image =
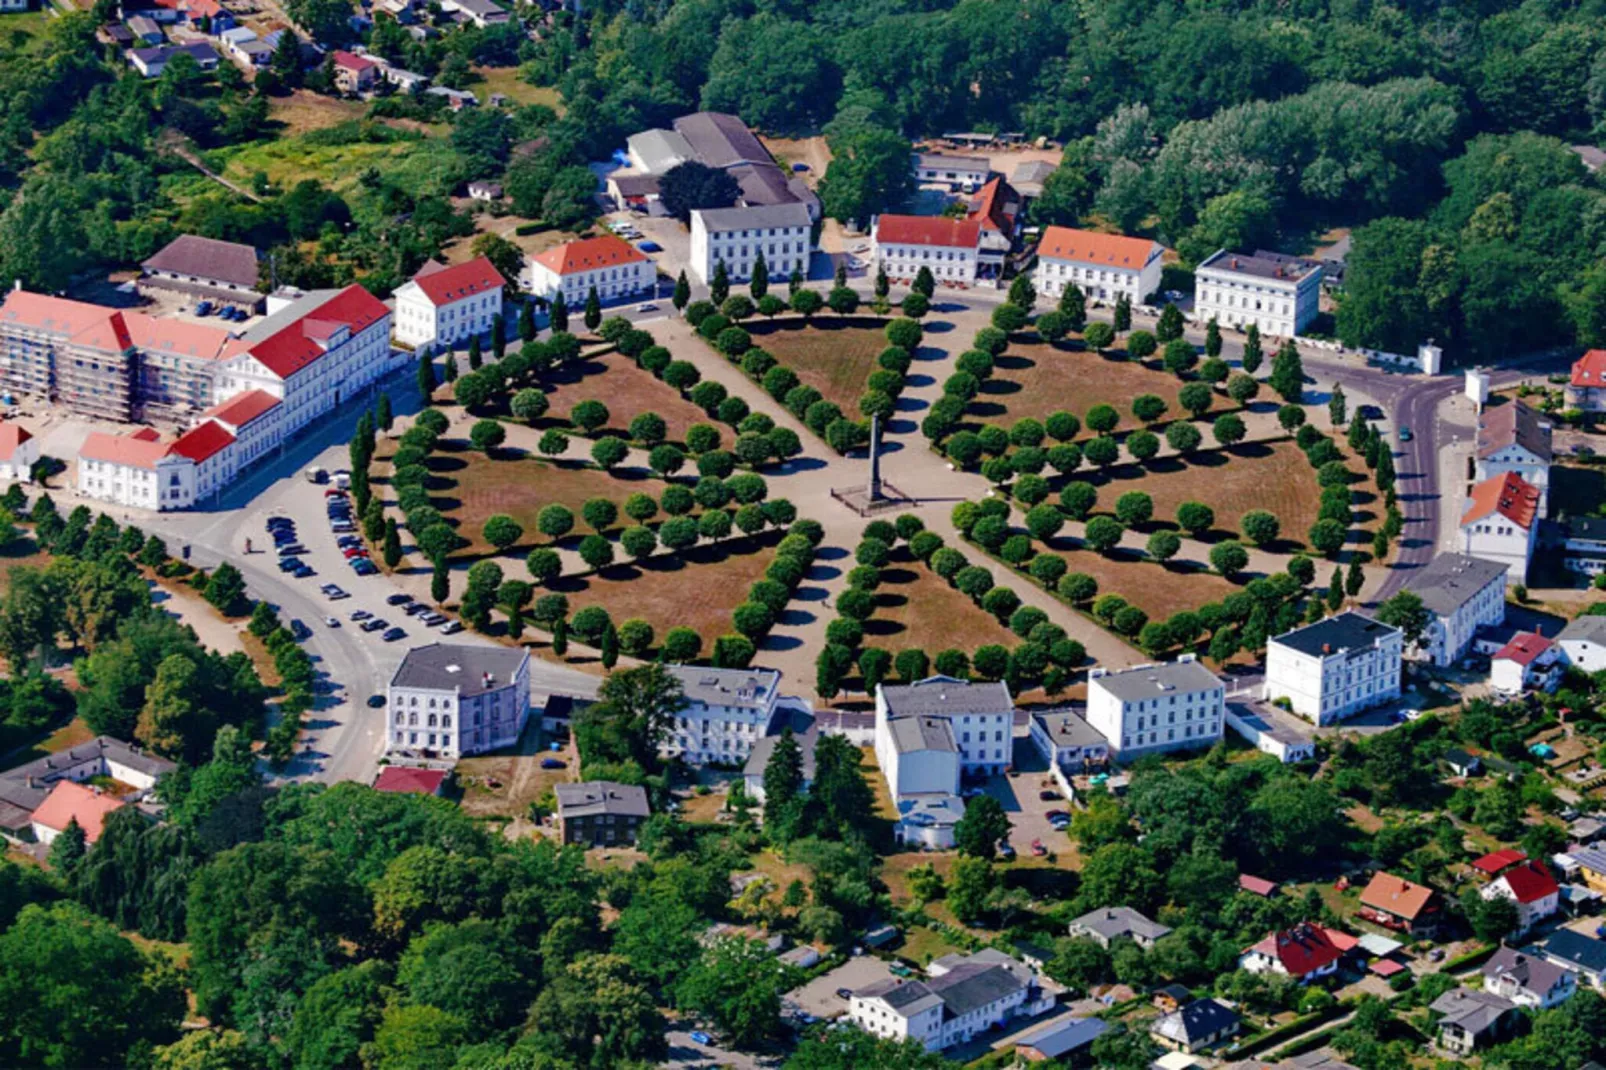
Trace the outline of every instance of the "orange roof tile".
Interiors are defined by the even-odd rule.
[[[544,251],[535,257],[536,262],[562,276],[647,260],[645,255],[616,235],[603,235],[595,238],[569,242]]]
[[[23,443],[35,437],[19,424],[12,422],[0,423],[0,461],[9,461],[17,448]]]
[[[451,303],[461,299],[482,294],[505,285],[505,280],[487,257],[480,257],[462,264],[421,273],[412,280],[434,306],[438,306]]]
[[[1051,226],[1045,229],[1038,247],[1039,259],[1058,259],[1137,271],[1142,269],[1151,257],[1156,244],[1153,240],[1056,226]]]
[[[1526,482],[1514,472],[1507,472],[1478,483],[1469,494],[1468,506],[1460,524],[1464,527],[1498,513],[1524,530],[1530,530],[1539,512],[1541,494],[1538,488]]]
[[[147,437],[141,433],[125,435],[114,435],[102,432],[92,432],[86,438],[79,451],[79,458],[153,470],[159,461],[168,456],[171,447],[167,444]]]
[[[1012,230],[1013,222],[1006,210],[1004,191],[1006,187],[1004,180],[1000,175],[987,182],[972,201],[967,218],[979,221],[984,229],[1008,232]]]
[[[49,794],[31,816],[32,821],[59,832],[66,829],[70,821],[75,819],[84,832],[88,844],[96,843],[102,832],[106,816],[125,805],[119,798],[69,780],[61,780],[56,783]]]
[[[876,244],[916,245],[975,249],[978,244],[981,227],[980,221],[974,218],[956,219],[941,217],[885,214],[879,217],[875,233]]]
[[[335,67],[358,72],[377,67],[377,63],[371,59],[342,50],[337,50],[332,56]]]
[[[1361,905],[1407,920],[1414,920],[1424,912],[1435,897],[1435,890],[1379,870],[1361,893]]]
[[[1591,349],[1583,354],[1571,367],[1571,385],[1575,387],[1606,387],[1606,349]]]

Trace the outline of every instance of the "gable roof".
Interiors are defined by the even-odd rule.
[[[103,432],[91,432],[85,439],[78,453],[80,460],[91,460],[144,469],[154,469],[158,462],[169,455],[171,445],[136,434],[115,435]]]
[[[1479,419],[1477,442],[1477,456],[1484,458],[1513,445],[1520,447],[1547,463],[1552,457],[1551,430],[1539,413],[1519,400],[1508,404],[1485,409]]]
[[[219,423],[209,420],[182,434],[171,446],[170,453],[185,456],[199,465],[235,442],[234,435]]]
[[[722,169],[741,163],[773,164],[773,158],[758,139],[738,117],[724,113],[705,111],[691,114],[674,120],[673,128],[686,142],[700,161],[710,167]]]
[[[1360,900],[1363,905],[1399,917],[1414,920],[1425,912],[1436,896],[1433,889],[1379,870],[1373,877],[1361,894]]]
[[[1135,935],[1152,941],[1160,939],[1172,931],[1170,927],[1151,920],[1133,908],[1122,906],[1097,909],[1072,920],[1069,927],[1073,930],[1084,930],[1096,933],[1107,940]]]
[[[1541,495],[1539,489],[1523,480],[1517,473],[1508,471],[1476,484],[1469,495],[1467,508],[1460,523],[1464,527],[1497,513],[1525,530],[1530,529],[1538,515]]]
[[[84,830],[87,843],[94,844],[102,834],[105,817],[125,804],[117,797],[70,780],[60,780],[54,785],[49,794],[32,815],[32,822],[59,832],[65,830],[72,819]]]
[[[1481,973],[1486,980],[1504,978],[1529,991],[1542,995],[1548,993],[1564,980],[1572,972],[1563,966],[1508,946],[1503,945],[1482,968]]]
[[[1039,259],[1056,259],[1135,271],[1140,271],[1151,258],[1158,244],[1152,240],[1051,225],[1044,232],[1038,248]]]
[[[1273,932],[1245,952],[1257,952],[1275,960],[1293,977],[1302,977],[1331,965],[1356,946],[1356,937],[1312,923],[1305,923],[1288,930]]]
[[[1497,883],[1504,883],[1519,904],[1532,904],[1559,893],[1559,886],[1551,873],[1540,861],[1532,860],[1509,870],[1498,879]]]
[[[1429,1006],[1431,1011],[1442,1016],[1440,1025],[1453,1025],[1475,1035],[1483,1033],[1494,1027],[1503,1016],[1515,1010],[1516,1004],[1492,993],[1460,987],[1446,992]]]
[[[242,428],[279,405],[282,399],[266,391],[254,389],[236,395],[206,411],[204,415],[236,429]]]
[[[356,72],[360,72],[380,66],[375,61],[367,57],[359,56],[344,50],[337,50],[332,55],[334,66]]]
[[[1606,387],[1606,349],[1590,349],[1583,354],[1572,364],[1570,384],[1575,387]]]
[[[313,291],[265,320],[244,336],[251,356],[280,378],[286,379],[319,359],[326,351],[326,344],[338,328],[347,327],[353,336],[389,315],[387,307],[360,285],[353,284],[338,291]]]
[[[1557,636],[1557,641],[1573,641],[1606,644],[1606,616],[1588,614],[1576,617],[1565,626]]]
[[[1237,1012],[1212,998],[1193,1001],[1174,1012],[1158,1019],[1151,1028],[1151,1032],[1171,1040],[1191,1045],[1207,1037],[1237,1026],[1242,1021]]]
[[[1263,897],[1269,897],[1277,890],[1278,884],[1270,880],[1247,874],[1240,873],[1238,877],[1238,884],[1240,889],[1251,894]]]
[[[1425,566],[1416,570],[1407,581],[1405,587],[1419,596],[1425,608],[1440,618],[1449,618],[1491,585],[1503,585],[1510,565],[1459,553],[1440,553]]]
[[[1538,632],[1532,633],[1520,633],[1504,646],[1493,656],[1493,660],[1509,660],[1526,667],[1552,648],[1553,642]]]
[[[650,811],[645,788],[611,781],[588,781],[580,783],[561,783],[554,787],[559,816],[563,818],[609,814],[621,816],[647,817]]]
[[[250,245],[186,234],[179,236],[141,264],[146,271],[165,271],[206,280],[218,280],[253,289],[258,281],[257,251]],[[241,28],[246,34],[252,31]]]
[[[482,256],[464,263],[419,274],[411,280],[431,303],[437,307],[469,297],[483,294],[505,285],[505,280],[487,257]]]
[[[13,421],[9,421],[0,425],[0,461],[9,461],[19,446],[35,437],[19,424]]]
[[[646,261],[647,257],[637,249],[617,236],[609,234],[593,238],[568,242],[546,250],[534,257],[535,261],[559,275],[563,276],[631,263]]]
[[[1527,859],[1526,852],[1515,848],[1506,848],[1485,854],[1471,863],[1473,868],[1491,877],[1514,865]]]
[[[437,794],[448,773],[444,770],[394,766],[388,766],[381,770],[373,785],[374,790],[389,793]]]
[[[878,217],[874,238],[877,244],[894,244],[975,249],[979,241],[981,223],[977,218],[955,219],[944,217],[885,214]]]
[[[970,682],[947,676],[936,675],[905,685],[881,685],[878,692],[891,718],[921,715],[950,716],[956,714],[1013,714],[1014,704],[1003,682]]]

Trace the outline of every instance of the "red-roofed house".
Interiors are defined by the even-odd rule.
[[[85,834],[86,842],[92,846],[100,837],[106,816],[125,805],[121,800],[96,788],[84,785],[71,780],[59,780],[52,788],[49,794],[31,816],[31,823],[36,841],[47,846],[75,820]]]
[[[1380,870],[1372,878],[1360,896],[1361,908],[1359,915],[1364,919],[1391,929],[1407,932],[1415,936],[1430,935],[1438,926],[1443,918],[1442,899],[1435,890]]]
[[[0,479],[27,482],[31,481],[31,470],[39,455],[38,439],[14,420],[0,424]]]
[[[1490,687],[1502,693],[1516,695],[1530,686],[1549,691],[1557,685],[1563,670],[1561,651],[1557,644],[1536,631],[1531,633],[1519,633],[1491,657]]]
[[[1516,848],[1507,848],[1485,854],[1472,862],[1471,866],[1486,877],[1493,878],[1512,866],[1527,860],[1526,852]]]
[[[1527,930],[1540,921],[1556,913],[1559,908],[1559,885],[1544,863],[1537,860],[1529,860],[1508,869],[1492,882],[1481,889],[1480,894],[1485,901],[1501,896],[1511,900],[1517,907],[1519,930]]]
[[[395,292],[395,331],[397,341],[419,348],[432,345],[453,346],[476,335],[484,335],[491,331],[493,320],[502,313],[504,279],[487,257],[480,257],[462,264],[421,272]]]
[[[939,285],[967,287],[978,279],[982,228],[978,218],[957,218],[885,214],[876,218],[873,223],[871,260],[894,282],[912,282],[922,267],[928,268]]]
[[[1269,897],[1276,892],[1278,887],[1277,883],[1267,879],[1247,874],[1240,874],[1238,878],[1238,884],[1241,890],[1263,898]]]
[[[370,58],[353,54],[343,50],[337,50],[332,54],[331,61],[335,86],[343,92],[357,94],[371,90],[380,78],[380,65]]]
[[[1591,349],[1583,354],[1572,366],[1570,380],[1565,392],[1567,406],[1587,411],[1606,411],[1606,349]]]
[[[447,771],[397,766],[388,766],[380,771],[373,785],[376,791],[391,793],[407,793],[433,795],[440,795],[447,776]]]
[[[1477,483],[1470,492],[1460,525],[1464,552],[1471,556],[1508,564],[1507,584],[1525,583],[1528,566],[1536,547],[1543,502],[1542,491],[1511,470]]]
[[[1089,300],[1112,303],[1124,295],[1134,307],[1160,288],[1164,248],[1157,241],[1056,226],[1045,229],[1038,247],[1038,266],[1033,274],[1037,288],[1043,296],[1057,298],[1069,284],[1079,286]]]
[[[1270,972],[1280,974],[1302,984],[1335,972],[1343,956],[1357,945],[1356,937],[1312,923],[1305,923],[1288,930],[1274,932],[1242,953],[1239,960],[1240,968],[1253,973]]]
[[[561,292],[569,307],[579,307],[593,286],[602,300],[627,297],[652,292],[656,282],[656,270],[649,258],[627,242],[612,234],[594,238],[569,242],[544,251],[527,260],[524,272],[524,288],[532,295],[550,300]]]

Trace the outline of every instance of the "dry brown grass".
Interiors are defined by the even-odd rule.
[[[875,613],[865,626],[865,643],[895,652],[911,648],[923,649],[933,659],[939,651],[952,648],[969,653],[983,645],[997,643],[1012,647],[1020,641],[1004,625],[923,565],[914,563],[902,550],[882,572]],[[1003,579],[1001,566],[993,566],[994,576]]]
[[[1107,557],[1081,547],[1073,540],[1057,539],[1047,545],[1047,550],[1065,559],[1070,572],[1086,573],[1097,581],[1100,594],[1116,593],[1141,609],[1153,620],[1162,620],[1181,610],[1192,610],[1207,602],[1220,600],[1242,588],[1212,572],[1165,566],[1122,552]],[[1010,583],[1023,584],[1032,582],[1027,576],[1012,576]],[[1005,567],[995,561],[995,574]]]
[[[506,818],[527,822],[530,805],[558,785],[577,778],[577,756],[572,746],[557,755],[567,763],[564,768],[552,770],[541,768],[541,760],[553,756],[550,752],[530,747],[461,759],[456,768],[457,781],[463,792],[460,805],[468,815],[485,818]],[[531,728],[530,737],[540,737],[539,731]]]
[[[611,418],[605,430],[626,435],[631,419],[645,412],[655,412],[665,420],[668,441],[682,443],[687,429],[695,423],[715,423],[702,410],[681,396],[678,392],[622,355],[612,353],[567,364],[543,378],[542,388],[552,402],[545,423],[566,423],[574,405],[584,400],[600,400],[607,406]],[[729,445],[733,438],[729,428],[721,428]]]
[[[793,316],[777,321],[750,320],[742,325],[752,336],[754,344],[773,354],[779,362],[796,372],[801,382],[818,390],[825,399],[834,402],[849,414],[856,415],[858,398],[863,393],[868,376],[876,369],[876,357],[887,347],[882,320],[863,317],[840,318],[828,312],[815,316],[811,324]]]
[[[269,97],[269,116],[272,121],[283,124],[281,136],[293,136],[362,119],[366,111],[366,105],[360,102],[341,100],[299,88],[284,97]]]

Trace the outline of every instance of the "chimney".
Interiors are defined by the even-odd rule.
[[[1332,644],[1324,643],[1322,647],[1323,653],[1324,655],[1331,654],[1332,650],[1331,645]]]

